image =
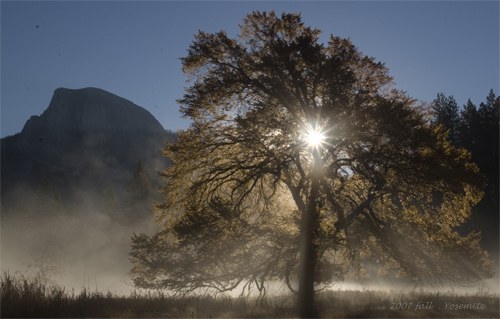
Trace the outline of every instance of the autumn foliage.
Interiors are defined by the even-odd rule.
[[[384,64],[363,54],[347,39],[331,36],[327,44],[319,43],[320,30],[304,26],[299,14],[282,14],[253,12],[244,19],[239,37],[232,39],[223,31],[213,34],[199,32],[182,61],[183,67],[191,82],[183,98],[178,101],[184,116],[192,120],[192,127],[179,133],[179,141],[167,146],[163,153],[173,161],[173,165],[162,173],[165,179],[164,200],[157,204],[156,211],[162,230],[150,236],[143,234],[134,236],[132,244],[133,280],[138,287],[164,288],[184,294],[204,287],[220,291],[254,287],[265,294],[265,282],[282,281],[293,291],[298,292],[300,314],[304,317],[317,316],[313,291],[347,277],[362,277],[366,275],[362,260],[375,259],[380,261],[382,273],[390,269],[399,269],[399,276],[413,277],[417,282],[438,285],[446,283],[466,284],[492,276],[487,252],[481,251],[477,232],[463,237],[453,230],[469,218],[471,207],[481,199],[484,180],[466,150],[455,148],[448,142],[443,128],[432,125],[427,106],[390,87],[393,82]],[[307,143],[307,133],[319,129],[325,137],[321,145],[313,147]]]

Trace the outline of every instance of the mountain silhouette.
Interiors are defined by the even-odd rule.
[[[48,108],[39,116],[31,116],[20,133],[3,138],[1,142],[1,177],[2,207],[8,206],[30,192],[45,178],[51,181],[61,193],[64,200],[79,205],[88,197],[99,196],[105,187],[110,185],[114,187],[119,195],[124,193],[127,183],[131,176],[136,162],[140,159],[153,174],[156,169],[161,170],[168,166],[168,159],[164,158],[161,151],[165,140],[172,139],[172,135],[167,132],[151,113],[130,101],[101,89],[95,88],[72,89],[58,88],[54,93]]]

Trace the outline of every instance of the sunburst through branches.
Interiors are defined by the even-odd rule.
[[[324,134],[320,129],[316,128],[313,128],[305,133],[305,140],[308,146],[315,148],[321,146],[324,142],[326,138]]]

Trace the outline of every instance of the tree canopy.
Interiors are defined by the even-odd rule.
[[[469,217],[471,207],[481,199],[484,179],[474,164],[469,163],[470,154],[465,150],[454,148],[447,140],[443,127],[433,125],[427,106],[390,87],[392,80],[385,65],[363,54],[347,39],[331,36],[327,44],[319,43],[320,30],[304,26],[299,14],[282,14],[253,12],[244,18],[240,34],[233,40],[223,31],[213,34],[200,31],[182,61],[183,70],[191,82],[183,98],[178,101],[184,116],[193,120],[189,129],[179,132],[178,142],[167,145],[164,152],[174,163],[161,174],[165,177],[164,200],[156,205],[157,221],[163,229],[152,235],[141,234],[133,236],[131,258],[134,265],[131,274],[135,284],[141,287],[164,288],[187,294],[199,288],[211,288],[221,291],[253,286],[265,293],[265,281],[284,281],[292,291],[298,291],[300,314],[305,317],[315,316],[313,291],[348,276],[366,276],[362,260],[374,257],[382,262],[381,272],[394,268],[400,270],[400,275],[433,284],[448,282],[464,284],[491,275],[488,254],[479,248],[480,235],[474,232],[462,238],[453,229]],[[323,142],[315,146],[308,143],[307,136],[312,132],[323,134]]]

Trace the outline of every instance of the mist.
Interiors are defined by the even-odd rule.
[[[91,195],[83,196],[85,193],[81,190],[80,207],[73,207],[58,215],[37,215],[30,211],[33,203],[17,209],[14,214],[2,210],[1,227],[1,269],[6,272],[30,278],[37,278],[44,284],[64,287],[68,291],[80,292],[83,287],[91,291],[112,292],[113,294],[128,295],[135,289],[128,274],[132,267],[129,257],[131,238],[134,232],[150,234],[161,229],[154,221],[155,216],[151,209],[153,205],[144,208],[144,213],[135,217],[127,216],[121,207],[113,217],[102,211],[103,202]],[[381,265],[374,261],[366,262],[365,266],[370,276],[368,279],[357,280],[347,278],[330,286],[332,290],[395,290],[408,291],[417,290],[465,293],[474,293],[480,290],[492,293],[500,293],[498,258],[498,252],[490,252],[490,258],[495,261],[494,265],[495,277],[482,281],[473,286],[462,288],[450,286],[436,287],[416,286],[414,281],[396,277],[396,272],[390,272],[386,275],[377,275]],[[280,282],[270,282],[266,288],[269,295],[289,294],[289,290]],[[235,297],[241,294],[241,286],[228,294]]]
[[[37,216],[28,211],[14,214],[6,214],[2,211],[1,228],[1,267],[3,271],[32,278],[38,277],[43,284],[63,286],[68,291],[74,289],[77,293],[84,287],[92,291],[96,290],[121,294],[127,294],[134,289],[128,274],[132,266],[128,259],[128,255],[130,248],[130,237],[135,232],[151,233],[159,227],[153,222],[154,215],[151,211],[148,218],[125,219],[123,213],[119,212],[123,219],[114,218],[102,212],[99,204],[89,199],[82,201],[86,204],[76,211],[63,213],[57,216]]]

